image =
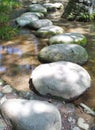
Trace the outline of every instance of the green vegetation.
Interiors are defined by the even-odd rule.
[[[0,39],[6,40],[10,39],[17,34],[18,30],[17,28],[13,28],[10,24],[10,15],[11,11],[14,11],[12,10],[20,7],[21,7],[21,4],[20,3],[15,1],[16,0],[1,0],[0,3]]]

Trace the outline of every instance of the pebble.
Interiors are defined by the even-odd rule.
[[[75,118],[74,120],[73,117],[69,117],[68,120],[69,122],[75,124],[76,122]]]
[[[2,93],[9,93],[13,92],[13,90],[10,85],[5,85],[2,89]]]
[[[86,123],[84,119],[80,117],[79,119],[78,117],[78,120],[77,125],[84,130],[88,130],[89,128],[89,124]]]
[[[75,126],[72,130],[80,130],[80,128]]]
[[[4,80],[0,79],[0,86],[3,86],[5,84]]]

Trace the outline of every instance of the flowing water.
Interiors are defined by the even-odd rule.
[[[31,30],[31,34],[21,35],[18,36],[9,41],[3,42],[5,41],[1,41],[0,44],[0,75],[2,79],[3,79],[13,87],[17,89],[17,90],[28,91],[29,91],[29,85],[28,83],[30,75],[31,74],[33,69],[41,63],[38,61],[37,56],[41,48],[42,48],[45,46],[47,46],[47,39],[39,39],[35,36],[33,32]],[[61,20],[53,24],[58,25],[64,28],[65,32],[78,32],[84,34],[87,38],[87,46],[84,48],[86,48],[89,55],[89,59],[87,63],[83,66],[89,73],[91,75],[92,81],[91,88],[82,96],[77,100],[76,99],[76,103],[78,103],[82,102],[86,104],[95,109],[95,25],[92,23],[87,23],[69,22]]]

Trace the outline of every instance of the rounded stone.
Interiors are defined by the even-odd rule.
[[[31,23],[31,22],[39,19],[37,16],[29,13],[25,14],[24,14],[17,18],[16,21],[17,24],[22,27],[25,26],[26,26]]]
[[[6,83],[4,80],[0,78],[0,86],[4,86]]]
[[[30,6],[29,4],[28,10],[32,12],[38,12],[46,14],[47,13],[47,9],[40,4],[31,4]]]
[[[32,21],[29,25],[29,26],[35,28],[33,29],[37,29],[47,26],[51,26],[53,23],[48,19],[39,19],[41,20]]]
[[[58,61],[60,62],[54,62],[52,63],[39,65],[32,73],[31,75],[32,83],[30,86],[31,89],[34,84],[34,86],[35,90],[41,94],[47,96],[47,95],[51,95],[51,97],[62,98],[60,99],[68,100],[68,101],[72,100],[76,98],[82,94],[89,88],[91,84],[91,80],[90,76],[86,70],[82,67],[74,63],[62,61]]]
[[[50,37],[54,35],[61,34],[64,32],[63,28],[62,28],[58,26],[50,25],[52,26],[43,27],[37,30],[36,35],[39,37],[46,38]]]
[[[85,36],[79,33],[75,33],[77,32],[73,33],[66,33],[54,36],[49,39],[49,43],[51,44],[55,44],[68,43],[72,43],[75,44],[73,43],[78,44],[84,46],[87,44],[87,40]]]
[[[13,92],[13,88],[9,85],[4,85],[6,86],[2,87],[2,93],[12,93]]]
[[[40,52],[38,56],[38,57],[41,62],[45,62],[50,63],[48,62],[63,61],[68,61],[73,62],[78,64],[82,64],[81,65],[85,63],[88,59],[88,55],[86,50],[82,46],[74,44],[54,44],[56,45],[51,45],[43,48]]]
[[[1,105],[0,110],[3,117],[11,128],[11,129],[16,130],[61,130],[61,116],[59,110],[53,105],[47,102],[35,100],[31,100],[17,99],[10,99],[6,101]]]
[[[25,13],[24,13],[20,16],[24,16],[29,15],[27,16],[31,15],[35,15],[40,18],[43,18],[44,16],[44,14],[39,12],[27,12]]]
[[[89,124],[87,124],[85,120],[83,118],[79,117],[77,123],[78,126],[84,130],[88,130],[89,128]]]
[[[63,4],[61,3],[46,3],[42,5],[48,10],[46,11],[53,11],[55,8],[55,10],[58,9],[58,10],[62,8],[63,10]]]
[[[47,12],[48,12],[46,16],[48,18],[52,20],[52,21],[56,21],[60,19],[64,11],[64,7],[62,3],[46,3],[42,5],[46,8],[47,8]]]

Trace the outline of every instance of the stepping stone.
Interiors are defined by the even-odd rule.
[[[42,13],[47,14],[47,9],[40,4],[31,4],[30,6],[29,4],[28,11],[34,12],[38,12]]]
[[[50,38],[49,41],[50,44],[55,44],[68,43],[73,43],[78,44],[84,46],[87,44],[87,40],[85,36],[79,33],[64,33],[66,34],[57,35]]]
[[[39,65],[36,69],[34,69],[32,73],[30,78],[32,81],[30,85],[31,90],[32,89],[35,88],[36,92],[44,96],[48,96],[48,94],[51,98],[55,98],[60,99],[67,101],[70,101],[75,99],[85,92],[90,86],[91,84],[91,80],[90,76],[86,70],[82,67],[74,63],[64,61],[60,61],[58,62],[54,62],[52,63]]]
[[[63,61],[68,61],[76,63],[81,65],[85,63],[88,59],[88,55],[86,50],[82,46],[75,44],[54,44],[56,45],[51,45],[43,48],[40,52],[38,56],[38,57],[41,62],[45,62],[50,63],[48,62]]]
[[[22,16],[31,15],[35,15],[39,18],[43,18],[44,16],[44,14],[39,12],[25,12],[27,13],[23,13]]]
[[[46,8],[47,8],[47,12],[48,12],[46,17],[52,20],[52,21],[59,20],[61,17],[64,11],[64,7],[62,3],[46,3],[42,5]]]
[[[63,33],[64,32],[63,28],[60,28],[62,27],[52,25],[52,26],[43,27],[37,30],[36,34],[38,37],[45,38],[51,37],[51,36]]]
[[[48,10],[46,11],[53,11],[57,10],[62,9],[64,8],[62,3],[46,3],[42,5]]]
[[[61,130],[61,116],[59,111],[55,106],[50,103],[44,101],[32,100],[16,99],[12,99],[5,101],[0,107],[0,111],[3,117],[3,118],[8,124],[8,126],[12,127],[9,129],[16,130]]]
[[[20,26],[22,27],[26,26],[31,23],[31,22],[39,19],[36,15],[32,15],[28,13],[23,15],[22,15],[16,19],[16,23]]]
[[[39,19],[41,20],[32,21],[29,25],[29,26],[35,28],[33,29],[37,29],[47,26],[51,26],[53,23],[48,19]]]

